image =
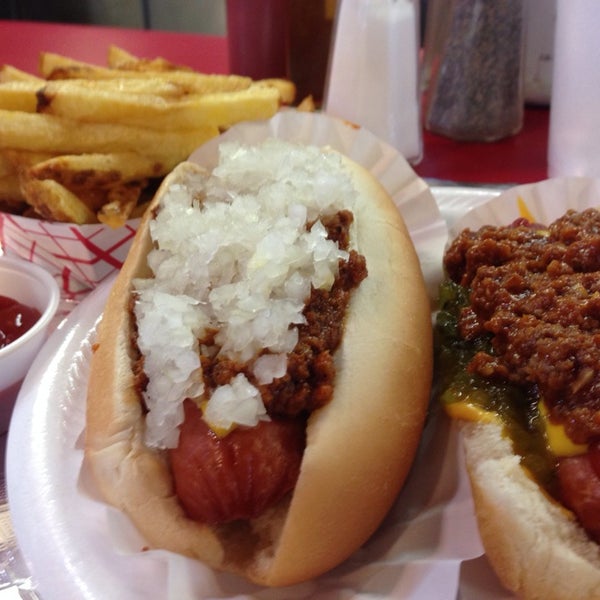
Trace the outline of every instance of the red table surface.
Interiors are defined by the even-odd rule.
[[[98,26],[0,20],[0,64],[8,64],[33,73],[37,72],[39,52],[46,51],[67,55],[79,60],[105,65],[109,45],[114,44],[138,56],[150,58],[161,56],[176,63],[184,64],[208,73],[227,73],[229,69],[229,58],[226,38],[220,36]],[[547,178],[547,151],[549,112],[547,108],[527,107],[523,127],[519,134],[494,143],[474,143],[458,142],[424,131],[423,135],[424,147],[423,158],[414,168],[418,175],[424,178],[474,184],[500,184],[529,183]]]
[[[112,44],[120,47],[140,57],[152,58],[161,56],[173,62],[186,65],[210,73],[227,73],[229,69],[229,61],[226,37],[217,36],[112,27],[0,20],[0,64],[8,64],[33,73],[37,73],[39,54],[44,51],[62,54],[80,60],[100,65],[106,65],[108,47]]]
[[[518,134],[493,143],[457,142],[424,130],[423,137],[424,152],[422,160],[412,168],[422,177],[468,183],[488,183],[499,184],[530,183],[548,178],[547,159],[549,112],[548,107],[525,107],[523,128]]]

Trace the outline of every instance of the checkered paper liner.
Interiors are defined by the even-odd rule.
[[[80,225],[51,222],[0,212],[0,244],[5,252],[41,265],[54,275],[60,285],[63,297],[75,300],[80,299],[122,266],[138,226],[139,219],[129,221],[121,228],[112,228],[103,224]]]

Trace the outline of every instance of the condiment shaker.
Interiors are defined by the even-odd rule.
[[[515,134],[521,129],[523,120],[523,0],[442,0],[433,3],[427,17],[425,59],[424,64],[429,65],[428,86],[426,92],[425,127],[432,132],[462,141],[493,141]]]
[[[338,4],[334,25],[334,33],[323,107],[325,112],[353,122],[367,129],[397,149],[408,160],[416,164],[422,156],[422,146],[419,79],[419,0],[341,0]]]

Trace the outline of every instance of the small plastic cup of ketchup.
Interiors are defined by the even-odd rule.
[[[4,433],[8,428],[13,407],[23,380],[47,336],[49,326],[58,308],[60,297],[60,290],[52,275],[36,264],[20,259],[0,255],[0,433]]]

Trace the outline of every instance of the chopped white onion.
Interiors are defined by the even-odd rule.
[[[259,420],[268,418],[258,389],[251,384],[243,374],[238,374],[232,379],[230,384],[222,385],[215,390],[208,402],[204,411],[204,417],[211,427],[227,430],[234,424],[249,426],[255,426]]]
[[[286,374],[288,354],[299,340],[297,326],[305,321],[302,312],[312,286],[329,290],[338,272],[338,261],[349,255],[328,238],[319,218],[353,206],[355,190],[337,154],[277,140],[268,140],[257,146],[246,146],[236,143],[221,144],[219,164],[208,178],[192,177],[190,181],[174,185],[166,192],[149,230],[155,246],[147,258],[154,277],[134,281],[137,297],[135,312],[139,334],[138,342],[149,383],[144,396],[148,407],[146,443],[159,448],[175,446],[183,416],[182,403],[185,398],[201,398],[204,393],[199,353],[212,352],[240,362],[254,362],[253,373],[260,385]],[[215,390],[206,407],[205,418],[212,426],[226,423],[255,424],[266,414],[259,392],[240,374],[231,383]],[[217,329],[216,348],[198,345],[207,328]]]
[[[287,371],[287,358],[286,354],[265,354],[257,358],[253,366],[253,374],[260,385],[266,385],[271,383],[276,379],[283,377]]]

